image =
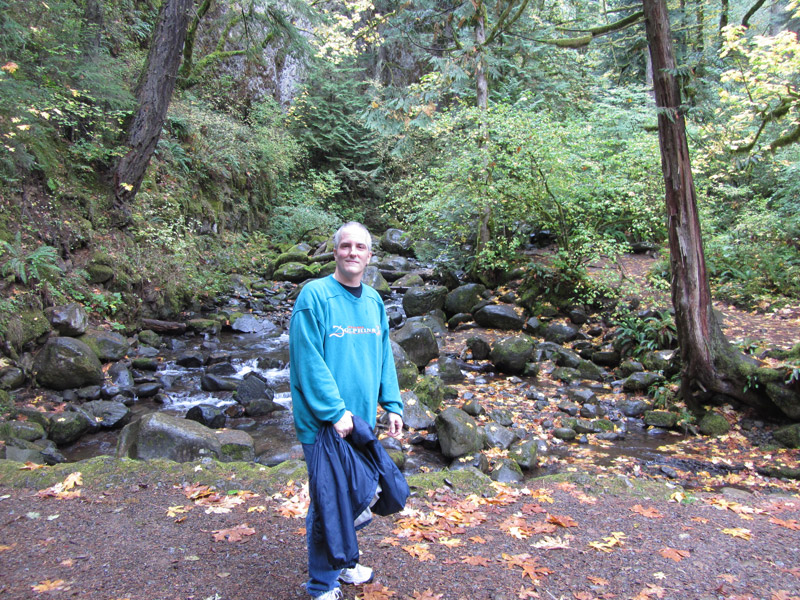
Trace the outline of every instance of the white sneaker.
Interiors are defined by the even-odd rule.
[[[371,582],[373,578],[373,569],[357,563],[355,567],[348,569],[343,569],[339,576],[339,580],[348,584],[359,585]]]
[[[315,597],[315,600],[341,600],[342,596],[341,588],[337,587],[330,590],[321,595]]]

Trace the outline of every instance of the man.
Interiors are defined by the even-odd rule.
[[[308,463],[319,429],[331,422],[337,435],[345,439],[353,430],[353,415],[357,415],[371,426],[375,426],[378,402],[388,413],[389,434],[397,438],[403,429],[402,404],[389,337],[388,321],[382,299],[374,289],[362,283],[365,269],[372,255],[370,233],[361,223],[351,222],[341,226],[334,236],[335,271],[331,276],[310,282],[302,290],[295,303],[290,325],[290,381],[295,428]],[[307,534],[309,582],[305,585],[311,595],[322,600],[334,600],[341,597],[338,580],[355,584],[366,583],[372,579],[372,569],[359,564],[352,568],[342,570],[331,568],[323,543],[312,535],[315,507],[312,501],[306,523]]]

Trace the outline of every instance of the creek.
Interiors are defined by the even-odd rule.
[[[289,390],[288,333],[280,328],[268,333],[238,333],[225,329],[217,335],[184,335],[168,338],[169,342],[159,349],[160,368],[152,375],[163,387],[159,402],[146,397],[131,404],[132,420],[153,412],[162,411],[182,418],[191,407],[201,404],[210,404],[223,408],[237,404],[231,391],[211,392],[201,390],[200,380],[206,369],[181,367],[176,362],[177,357],[188,351],[222,354],[228,357],[236,379],[254,371],[264,378],[275,392],[275,401],[286,408],[258,418],[228,418],[227,428],[245,430],[253,439],[258,462],[270,466],[290,458],[302,458],[302,450],[295,436],[291,414],[291,399]],[[648,464],[661,462],[665,456],[663,446],[676,438],[661,430],[648,430],[637,419],[626,419],[624,437],[601,445],[571,443],[550,445],[544,465],[528,474],[532,476],[555,473],[568,468],[577,460],[589,460],[597,465],[613,467],[615,463],[630,461]],[[71,445],[61,448],[62,454],[71,462],[99,456],[115,454],[119,430],[103,430],[85,436]],[[407,474],[428,470],[441,470],[449,463],[442,455],[424,445],[408,445],[410,436],[407,432],[403,438],[408,460],[405,469]],[[396,291],[385,303],[394,325],[403,321],[401,297]],[[519,384],[552,395],[557,391],[533,378],[520,378]],[[482,389],[488,389],[506,378],[500,375],[481,373],[478,377]]]

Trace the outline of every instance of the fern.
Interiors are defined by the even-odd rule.
[[[12,276],[26,286],[29,280],[40,281],[49,274],[62,271],[56,263],[58,256],[56,249],[48,245],[43,245],[28,253],[22,243],[20,231],[16,233],[13,245],[2,240],[2,255],[4,259],[0,268],[0,272],[3,277]]]

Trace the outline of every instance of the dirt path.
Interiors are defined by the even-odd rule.
[[[481,496],[470,496],[446,488],[414,496],[404,514],[378,519],[361,533],[362,561],[379,569],[373,585],[345,588],[345,598],[368,600],[511,600],[517,598],[570,599],[729,599],[787,600],[800,598],[800,497],[743,493],[669,496],[678,490],[634,480],[573,476],[573,481],[537,480],[524,489],[497,488]],[[77,498],[37,497],[35,489],[0,489],[0,596],[9,600],[82,598],[102,600],[213,599],[236,600],[305,598],[305,550],[297,484],[272,497],[243,495],[245,499],[223,511],[220,503],[201,504],[187,496],[187,484],[165,478],[162,483],[144,483],[106,489],[74,487],[82,493]]]

